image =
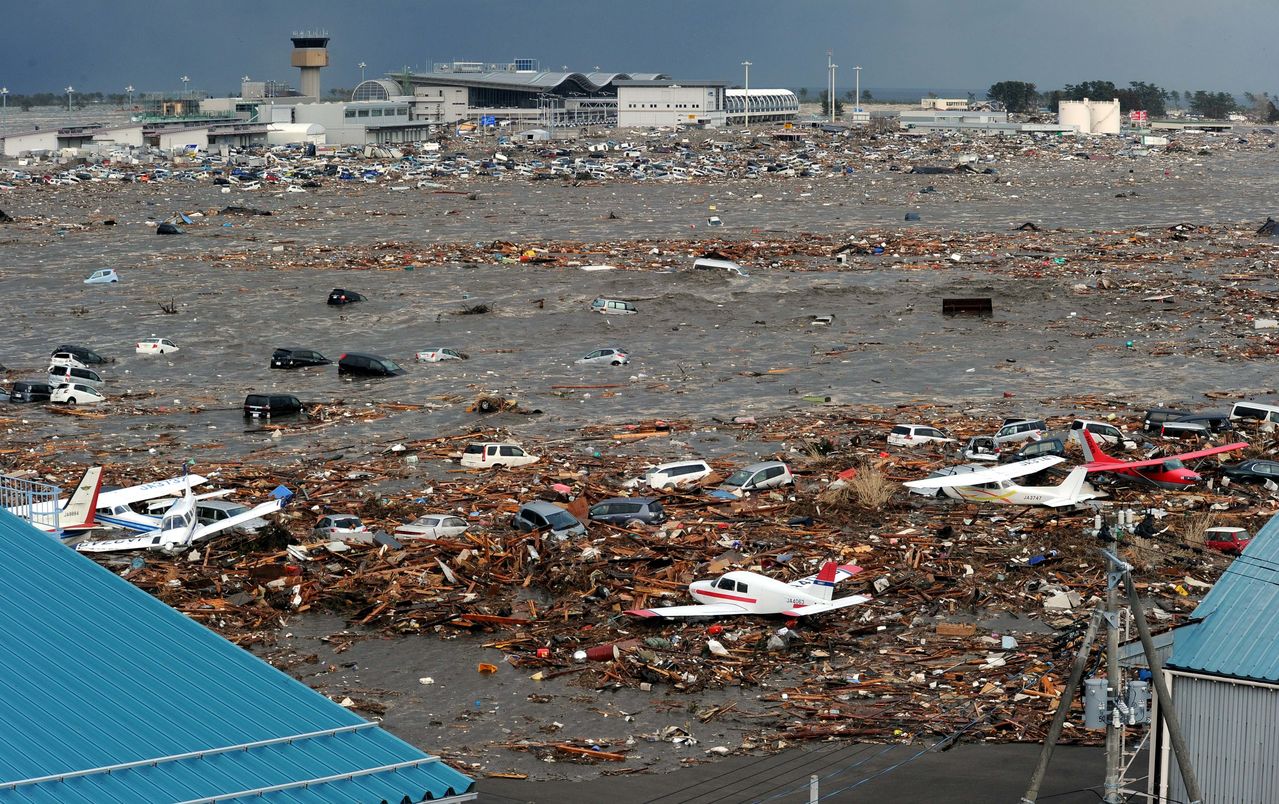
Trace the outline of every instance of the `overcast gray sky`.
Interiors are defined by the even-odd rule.
[[[331,34],[331,65],[322,77],[324,87],[354,86],[363,60],[371,77],[407,65],[423,69],[434,61],[538,59],[543,69],[661,71],[678,78],[718,78],[740,83],[744,58],[752,61],[751,86],[824,87],[827,48],[834,50],[841,90],[852,85],[852,65],[862,64],[862,87],[983,88],[998,80],[1028,80],[1045,90],[1084,80],[1149,81],[1170,89],[1269,90],[1275,58],[1275,0],[1055,0],[882,0],[873,3],[826,0],[543,0],[214,0],[158,3],[153,0],[3,0],[8,33],[0,53],[0,83],[17,93],[56,90],[70,84],[87,91],[119,92],[130,83],[140,91],[177,89],[184,73],[195,87],[220,95],[237,88],[240,75],[297,82],[297,71],[288,65],[291,31],[322,28]]]

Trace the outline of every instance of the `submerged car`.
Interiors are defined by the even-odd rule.
[[[601,298],[597,298],[592,301],[591,306],[592,311],[607,314],[636,314],[638,311],[635,305],[630,302],[621,300]]]
[[[1253,538],[1246,529],[1239,527],[1219,526],[1207,528],[1204,534],[1204,543],[1208,548],[1224,553],[1237,555],[1241,554]]]
[[[89,277],[84,280],[83,284],[110,284],[119,282],[119,277],[113,269],[101,269],[92,273]]]
[[[576,361],[580,364],[602,364],[606,363],[614,366],[623,365],[629,363],[629,356],[625,351],[617,348],[603,348],[592,351]]]
[[[512,525],[518,530],[525,532],[547,530],[556,537],[562,539],[586,533],[586,527],[568,511],[553,503],[542,501],[534,501],[523,504],[512,520]]]
[[[515,467],[537,462],[541,457],[527,453],[518,444],[507,442],[484,443],[478,442],[466,445],[459,463],[466,468],[487,468],[495,466]]]
[[[32,403],[49,401],[54,387],[50,382],[35,380],[14,381],[9,393],[9,402],[14,403]]]
[[[366,297],[359,293],[339,288],[334,288],[329,294],[327,300],[328,305],[340,306],[358,302],[366,301]]]
[[[359,517],[354,515],[333,514],[322,517],[317,523],[314,529],[314,533],[317,537],[339,540],[367,533],[368,529]]]
[[[691,485],[712,474],[712,469],[706,461],[699,459],[687,459],[661,464],[650,468],[645,474],[643,483],[651,488],[657,489],[674,488]]]
[[[996,446],[992,436],[976,436],[971,438],[962,452],[962,456],[968,461],[998,461],[1001,450]]]
[[[69,354],[85,365],[94,365],[105,364],[111,361],[88,348],[81,345],[73,344],[64,344],[57,347],[52,353],[55,357],[61,353]]]
[[[935,427],[923,425],[895,425],[887,435],[887,443],[891,446],[917,446],[931,442],[944,443],[956,443],[955,439],[945,432]]]
[[[750,492],[794,484],[794,478],[788,466],[782,461],[767,461],[746,466],[730,475],[714,493],[714,496],[739,498]]]
[[[468,529],[468,523],[460,517],[446,514],[426,514],[411,522],[400,526],[395,530],[393,535],[399,539],[445,539],[460,535]]]
[[[50,382],[54,384],[76,382],[99,387],[104,382],[101,376],[91,369],[84,367],[60,366],[50,366],[49,371]]]
[[[305,367],[328,365],[334,362],[317,351],[294,347],[282,347],[274,350],[269,367],[276,369],[289,369]]]
[[[304,409],[301,401],[295,396],[284,394],[248,394],[243,404],[243,413],[244,417],[263,418],[300,413]]]
[[[447,360],[464,360],[469,359],[469,356],[452,349],[439,347],[434,347],[423,350],[416,353],[415,358],[418,362],[439,362]]]
[[[591,520],[627,526],[635,522],[641,522],[647,524],[658,524],[666,519],[665,511],[657,497],[617,497],[603,500],[589,508],[589,516]]]
[[[105,396],[99,391],[91,386],[79,383],[60,383],[53,388],[49,397],[50,403],[61,403],[69,405],[92,404],[100,404],[106,401]]]
[[[1222,473],[1233,480],[1238,481],[1264,482],[1270,480],[1279,483],[1279,461],[1260,459],[1249,459],[1222,467]]]
[[[135,352],[139,354],[169,354],[178,351],[179,347],[169,339],[151,337],[136,343]]]
[[[338,363],[339,374],[349,374],[365,376],[384,377],[404,375],[406,371],[396,363],[388,358],[377,355],[365,353],[345,353],[340,356]]]

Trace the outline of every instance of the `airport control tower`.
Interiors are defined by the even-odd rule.
[[[299,89],[302,96],[320,98],[320,69],[329,65],[327,47],[329,39],[326,33],[303,32],[292,35],[293,50],[291,64],[301,70]]]

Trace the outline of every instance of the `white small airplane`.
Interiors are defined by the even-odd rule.
[[[104,524],[125,529],[144,532],[156,529],[160,524],[160,517],[137,513],[131,506],[136,503],[172,495],[207,482],[207,478],[193,474],[185,475],[133,486],[100,492],[97,503],[96,519]],[[198,495],[198,500],[208,495]]]
[[[17,516],[29,519],[32,525],[44,532],[67,536],[95,527],[95,511],[100,492],[102,467],[89,467],[85,471],[74,492],[67,500],[58,500],[56,518],[54,512],[54,505],[51,501],[29,506],[15,506],[4,509]],[[52,525],[56,520],[58,527]]]
[[[748,571],[731,571],[714,580],[693,581],[689,586],[689,592],[696,599],[710,601],[703,604],[628,610],[625,614],[642,618],[707,617],[747,614],[780,614],[791,617],[807,616],[867,602],[871,598],[860,595],[832,599],[835,584],[859,572],[861,568],[850,565],[839,565],[834,561],[826,561],[818,573],[789,583]]]
[[[1049,455],[1009,464],[996,466],[976,464],[953,467],[949,474],[905,482],[905,486],[914,489],[941,489],[947,496],[972,502],[985,502],[1018,505],[1042,505],[1052,507],[1070,506],[1107,495],[1084,481],[1089,469],[1077,466],[1059,486],[1038,487],[1017,485],[1012,479],[1033,474],[1063,462],[1065,458]]]
[[[274,499],[242,513],[211,524],[199,524],[196,515],[196,498],[188,484],[184,496],[174,502],[162,517],[159,528],[135,536],[118,539],[79,542],[75,547],[76,551],[97,553],[141,549],[149,549],[176,552],[198,541],[253,519],[279,511],[284,506],[284,499]]]

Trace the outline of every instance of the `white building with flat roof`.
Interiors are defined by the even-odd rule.
[[[726,81],[676,81],[668,79],[630,80],[612,81],[617,90],[617,127],[666,127],[693,126],[717,128],[726,125]]]

